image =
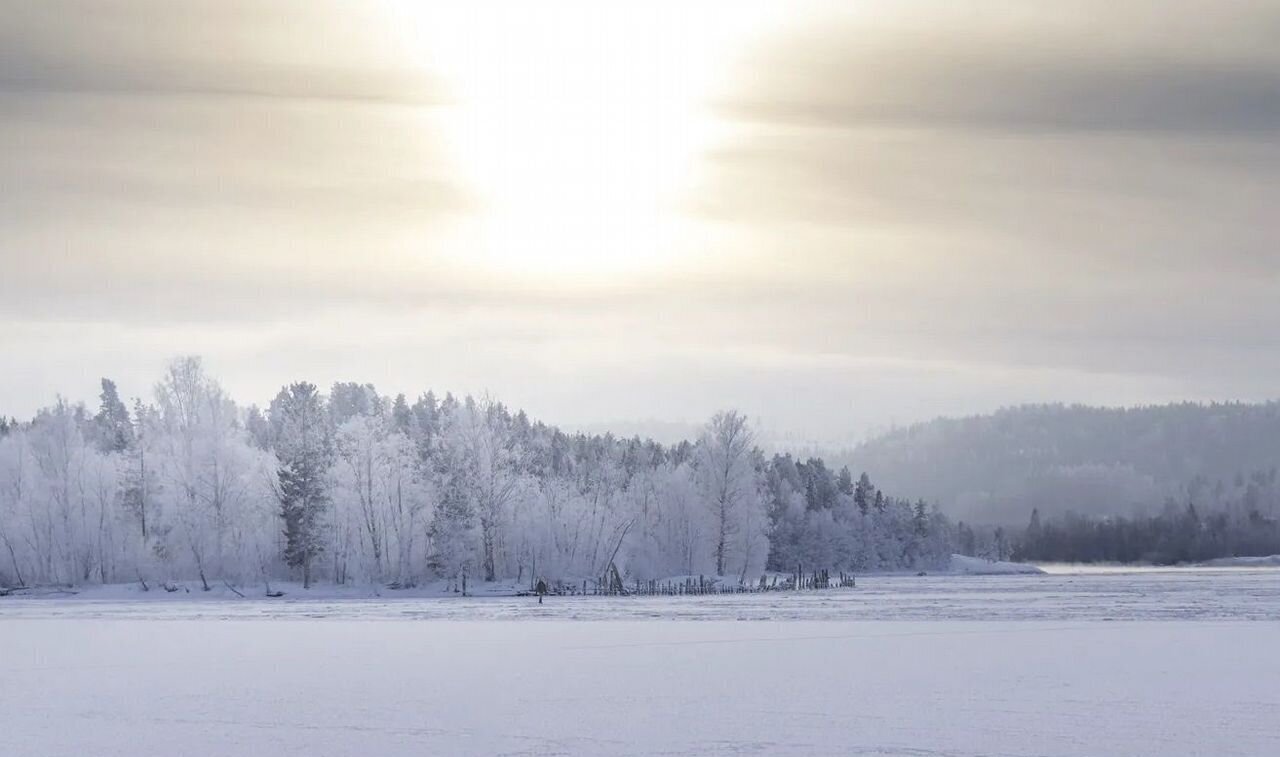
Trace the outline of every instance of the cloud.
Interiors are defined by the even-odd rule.
[[[562,281],[469,264],[486,211],[449,140],[451,85],[400,43],[395,14],[365,3],[131,2],[10,3],[0,37],[0,350],[24,366],[0,377],[0,393],[24,410],[59,390],[87,396],[100,370],[140,391],[174,352],[203,352],[234,393],[262,399],[287,379],[371,379],[387,390],[486,390],[549,419],[577,423],[632,417],[696,421],[723,404],[736,404],[783,434],[790,430],[834,437],[938,412],[972,412],[1014,401],[1263,397],[1280,365],[1279,237],[1271,217],[1280,203],[1280,98],[1280,11],[1268,3],[845,3],[807,4],[740,53],[732,80],[708,103],[714,122],[689,174],[672,264],[644,274]]]
[[[1280,53],[1270,41],[1280,28],[1280,9],[1259,3],[1145,2],[1117,4],[1092,2],[1028,9],[1003,2],[879,5],[877,13],[835,12],[764,41],[742,60],[741,87],[719,102],[730,117],[766,122],[839,128],[906,127],[946,130],[966,129],[1016,133],[1063,132],[1215,133],[1266,134],[1280,128]]]
[[[370,293],[380,280],[391,280],[396,290],[431,290],[398,281],[394,273],[423,265],[439,227],[474,210],[475,198],[461,183],[440,136],[439,113],[450,97],[434,73],[410,61],[389,27],[395,17],[346,3],[139,2],[8,3],[0,31],[0,180],[7,198],[0,206],[0,312],[11,318],[117,322],[147,320],[252,320],[306,312],[302,304]]]
[[[239,0],[200,0],[180,4],[155,0],[112,2],[54,0],[42,3],[5,2],[5,24],[0,29],[0,93],[102,93],[159,96],[256,97],[262,98],[421,104],[442,103],[451,98],[440,82],[397,57],[389,19],[357,4],[294,0],[267,5]]]
[[[1280,241],[1270,216],[1280,200],[1280,151],[1273,136],[1280,125],[1280,56],[1265,40],[1280,24],[1280,11],[1260,4],[1134,3],[1064,7],[905,3],[800,20],[742,56],[736,87],[718,101],[723,115],[735,123],[734,137],[711,154],[691,211],[752,238],[754,279],[773,298],[750,318],[756,338],[804,351],[1120,375],[1218,385],[1227,395],[1280,368],[1272,324],[1280,315],[1274,291]]]

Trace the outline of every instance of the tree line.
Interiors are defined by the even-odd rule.
[[[1193,502],[1183,505],[1170,501],[1159,514],[1147,516],[1088,516],[1071,513],[1044,521],[1035,509],[1013,552],[1015,559],[1042,562],[1093,563],[1139,563],[1165,565],[1200,562],[1216,558],[1238,556],[1266,556],[1280,554],[1280,521],[1264,513],[1256,499],[1247,497],[1199,509]],[[1275,486],[1275,476],[1273,472],[1255,477]]]
[[[885,570],[943,566],[966,527],[953,525],[933,507],[885,495],[866,476],[831,470],[819,458],[768,457],[760,450],[744,415],[731,411],[715,414],[696,439],[666,446],[646,439],[562,432],[488,398],[381,395],[369,384],[337,383],[325,394],[307,381],[284,386],[266,408],[237,405],[195,356],[173,360],[149,398],[125,403],[113,382],[103,378],[97,411],[61,398],[28,421],[0,421],[0,585],[179,581],[245,583],[286,579],[408,587],[431,579],[554,581],[601,575],[612,566],[629,580],[705,574],[752,581],[765,569]]]
[[[1280,402],[1258,403],[1185,403],[1129,408],[1041,405],[1007,408],[991,414],[960,418],[943,418],[887,432],[847,452],[826,455],[828,460],[873,472],[886,488],[910,491],[942,506],[953,517],[1023,529],[1033,505],[1046,517],[1059,517],[1070,511],[1091,516],[1119,515],[1145,517],[1161,510],[1168,499],[1184,505],[1193,501],[1201,510],[1244,497],[1256,471],[1268,474],[1280,463]],[[1260,510],[1269,516],[1266,502]]]

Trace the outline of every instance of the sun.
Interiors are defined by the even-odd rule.
[[[480,207],[458,235],[469,265],[521,275],[595,278],[666,269],[681,262],[689,221],[679,210],[694,180],[698,160],[716,139],[718,126],[708,106],[714,88],[727,71],[728,52],[755,18],[748,5],[689,5],[553,2],[444,6],[425,4],[408,5],[406,31],[423,63],[441,74],[455,100],[442,116],[452,155]]]

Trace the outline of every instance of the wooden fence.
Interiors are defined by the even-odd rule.
[[[590,596],[665,596],[710,595],[816,590],[838,588],[854,588],[856,584],[854,574],[842,572],[833,574],[828,569],[806,573],[798,569],[790,575],[762,575],[756,583],[726,584],[703,576],[687,577],[682,580],[637,580],[624,582],[615,574],[579,583],[558,583],[544,586],[544,593],[551,595]],[[534,588],[526,594],[538,594]]]

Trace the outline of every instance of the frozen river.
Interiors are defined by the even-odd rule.
[[[648,755],[759,754],[808,755],[1276,755],[1280,744],[1280,571],[1194,571],[1005,577],[871,577],[856,590],[807,594],[665,599],[552,599],[540,607],[528,599],[241,601],[0,600],[0,754],[27,755]]]

